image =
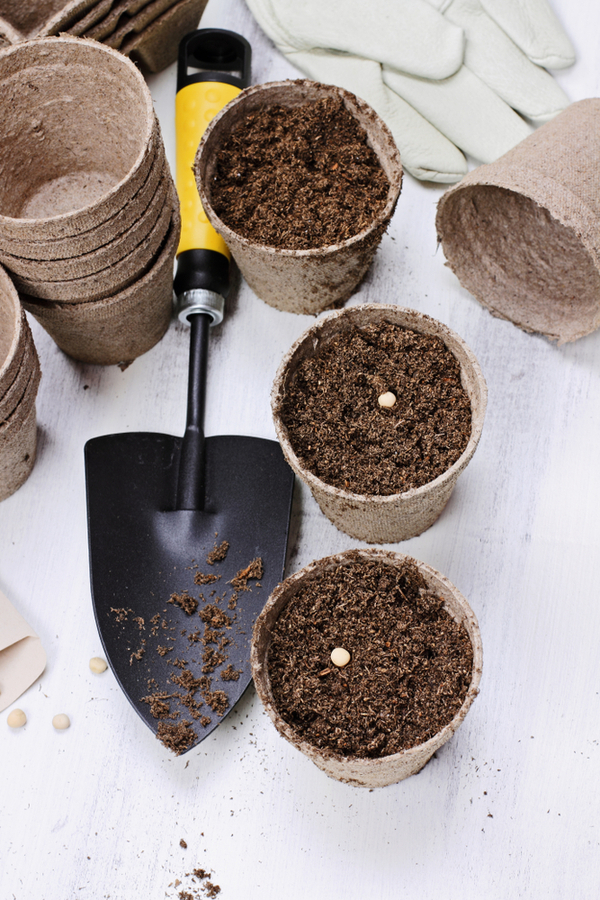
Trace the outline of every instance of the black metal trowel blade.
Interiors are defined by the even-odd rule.
[[[253,623],[275,585],[283,578],[294,479],[277,442],[246,436],[215,436],[205,440],[205,501],[203,510],[174,509],[182,438],[156,433],[126,433],[99,437],[86,442],[85,455],[92,599],[99,631],[109,663],[128,699],[153,732],[188,721],[196,744],[211,733],[244,692],[250,681],[250,642]],[[262,559],[263,577],[247,581],[247,590],[237,590],[229,583],[256,558]],[[200,617],[207,606],[224,611],[229,623],[215,630]],[[169,599],[187,592],[199,605],[191,616]],[[225,559],[208,566],[207,555],[225,540],[230,545]],[[220,577],[211,584],[198,584],[195,578],[208,574]],[[198,681],[183,684],[175,680],[187,671]],[[149,699],[163,695],[166,707]],[[222,672],[231,673],[234,680],[222,680]]]

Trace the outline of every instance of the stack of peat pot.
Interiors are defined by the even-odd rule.
[[[0,502],[14,493],[28,477],[35,461],[36,445],[36,412],[35,403],[40,377],[40,366],[30,329],[15,288],[4,270],[0,266]]]
[[[171,317],[173,264],[180,228],[179,205],[148,88],[138,69],[124,56],[95,42],[67,37],[51,37],[18,44],[0,51],[0,113],[4,134],[0,155],[0,260],[9,272],[24,304],[66,353],[82,362],[108,364],[131,361],[158,342],[167,329]]]
[[[61,0],[56,0],[52,3],[32,0],[20,0],[0,10],[0,46],[52,35],[67,34],[97,40],[129,56],[150,72],[158,72],[175,61],[179,42],[184,35],[196,28],[208,0]]]

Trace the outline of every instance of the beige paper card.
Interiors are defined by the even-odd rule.
[[[12,704],[44,671],[47,657],[39,638],[16,610],[5,595],[0,590],[0,712]]]

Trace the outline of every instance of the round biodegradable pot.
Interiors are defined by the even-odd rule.
[[[70,262],[76,257],[84,256],[99,250],[103,252],[117,241],[136,230],[139,222],[163,187],[167,165],[162,140],[153,141],[155,151],[147,176],[141,187],[128,203],[113,216],[90,230],[71,237],[43,240],[9,240],[3,234],[0,248],[0,252],[30,260],[45,261],[66,260]]]
[[[0,424],[7,421],[24,398],[32,376],[39,382],[40,374],[40,367],[39,360],[28,323],[26,323],[26,337],[23,355],[16,376],[4,394],[0,394]]]
[[[65,266],[74,270],[68,280],[52,279],[38,279],[33,276],[13,273],[13,281],[19,292],[30,296],[57,302],[80,304],[110,297],[123,290],[134,282],[151,267],[170,227],[172,218],[172,205],[164,202],[157,211],[157,216],[150,230],[142,241],[136,244],[121,258],[107,263],[106,257],[100,252],[93,253],[80,267],[77,259],[73,260],[73,267]],[[85,271],[95,264],[99,267],[91,274],[75,275],[76,271]],[[53,275],[58,273],[50,262],[47,266]],[[175,190],[169,174],[168,179],[171,193]],[[21,269],[27,268],[21,260]],[[36,266],[45,266],[42,262]]]
[[[496,316],[509,320],[526,331],[540,333],[561,344],[573,341],[600,327],[600,183],[598,177],[600,150],[597,138],[600,127],[600,99],[594,98],[574,103],[495,162],[476,168],[440,198],[435,225],[449,266],[466,289]]]
[[[102,365],[111,365],[131,361],[151,349],[163,336],[168,328],[172,314],[173,298],[173,267],[180,234],[179,206],[175,204],[173,219],[160,255],[150,270],[122,292],[102,300],[76,304],[53,303],[22,295],[21,299],[25,309],[33,315],[66,354],[81,362]]]
[[[4,396],[13,383],[20,369],[28,337],[28,327],[25,315],[20,303],[18,294],[10,278],[4,269],[0,266],[0,399]]]
[[[438,321],[417,311],[391,305],[360,305],[324,315],[295,342],[282,360],[274,381],[271,396],[271,403],[276,433],[286,460],[294,471],[310,489],[321,510],[337,528],[355,538],[368,543],[393,543],[411,538],[423,532],[437,520],[448,501],[458,478],[473,456],[481,436],[487,401],[487,388],[479,365],[472,351],[456,333]],[[296,453],[281,417],[281,411],[290,380],[303,359],[317,355],[321,344],[343,331],[381,322],[389,322],[425,334],[435,335],[443,341],[460,365],[461,383],[471,402],[471,433],[467,446],[456,462],[440,475],[425,485],[392,495],[360,495],[329,485],[306,468]]]
[[[5,135],[0,150],[0,240],[49,240],[76,235],[94,228],[126,206],[145,181],[156,152],[155,143],[160,140],[150,92],[140,72],[130,60],[99,43],[65,36],[36,39],[0,50],[0,115]]]
[[[91,251],[66,258],[48,259],[39,259],[12,254],[0,249],[0,262],[12,272],[25,279],[56,281],[66,281],[100,273],[106,268],[120,262],[148,240],[159,219],[168,218],[169,210],[167,201],[172,187],[171,175],[165,172],[147,207],[141,211],[134,225],[105,244]],[[39,252],[38,248],[32,246],[33,252]]]
[[[260,299],[281,310],[302,314],[316,314],[327,308],[341,304],[353,294],[366,274],[397,203],[402,183],[402,168],[399,154],[389,129],[369,105],[354,95],[340,88],[307,80],[270,83],[247,88],[225,107],[208,125],[198,149],[195,162],[195,176],[204,211],[216,231],[222,235],[247,282]],[[366,132],[368,144],[376,154],[389,182],[387,202],[368,227],[358,234],[337,244],[308,250],[279,249],[250,240],[232,231],[215,213],[211,200],[211,190],[215,177],[217,154],[234,127],[249,114],[269,106],[278,105],[293,107],[328,97],[341,98],[345,106]]]
[[[420,771],[442,745],[450,739],[464,719],[479,691],[482,669],[482,649],[480,632],[476,618],[466,599],[444,576],[426,564],[397,553],[380,550],[351,550],[316,561],[288,578],[276,587],[256,621],[253,632],[251,648],[251,663],[254,682],[259,697],[278,732],[332,778],[356,786],[372,788],[381,787],[398,782]],[[295,728],[283,719],[276,705],[269,673],[269,654],[273,630],[279,617],[303,587],[310,582],[318,583],[325,573],[354,562],[358,559],[399,567],[408,560],[415,565],[425,581],[428,589],[442,599],[444,608],[456,622],[463,625],[471,642],[473,657],[470,685],[461,707],[451,720],[430,739],[418,745],[390,755],[373,758],[345,756],[331,750],[317,747],[302,739]]]
[[[35,404],[41,373],[34,347],[34,354],[25,353],[24,363],[27,359],[28,371],[24,390],[19,389],[17,397],[13,396],[17,403],[7,415],[5,409],[0,425],[0,501],[12,495],[27,479],[35,462],[37,439],[37,429]],[[9,396],[13,391],[9,390]],[[24,369],[22,365],[20,372]]]

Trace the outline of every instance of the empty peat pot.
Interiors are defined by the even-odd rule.
[[[600,147],[597,136],[600,130],[600,99],[593,98],[574,103],[495,162],[475,169],[442,196],[438,205],[436,227],[448,264],[465,288],[496,316],[510,320],[526,331],[540,333],[561,344],[580,338],[600,327]]]
[[[419,772],[437,750],[450,739],[464,719],[479,690],[482,668],[482,648],[478,622],[466,599],[443,575],[424,563],[398,553],[372,549],[350,551],[316,561],[277,585],[255,623],[251,648],[252,673],[258,695],[278,732],[331,777],[352,785],[373,788],[392,784]],[[403,747],[397,752],[387,752],[393,747]],[[337,648],[346,654],[331,654]],[[338,748],[351,747],[350,753]]]
[[[155,158],[160,138],[150,92],[139,70],[121,54],[98,43],[70,37],[48,37],[0,49],[0,111],[4,135],[0,155],[0,247],[5,239],[21,242],[60,239],[91,230],[122,212],[143,185]]]
[[[449,499],[458,478],[473,456],[482,432],[487,400],[487,388],[479,365],[472,351],[456,333],[435,319],[414,310],[391,305],[365,304],[325,314],[296,341],[282,360],[273,384],[271,402],[275,429],[285,457],[294,471],[310,489],[322,511],[337,528],[355,538],[370,543],[393,543],[416,536],[431,526],[440,515]],[[379,410],[378,403],[390,389],[389,382],[382,384],[376,367],[366,372],[342,373],[337,383],[344,389],[352,374],[357,374],[360,384],[359,393],[347,401],[333,383],[330,393],[321,392],[316,402],[324,410],[323,431],[328,440],[333,467],[339,484],[329,483],[310,469],[299,445],[291,436],[292,424],[287,401],[298,377],[305,378],[301,372],[325,351],[340,358],[336,343],[340,337],[363,332],[371,326],[384,327],[388,324],[439,339],[438,346],[447,348],[454,370],[454,379],[467,413],[470,402],[470,432],[461,435],[462,452],[455,449],[453,463],[424,484],[394,493],[380,493],[377,482],[380,466],[385,465],[393,471],[401,464],[404,451],[400,437],[407,399],[403,394],[401,374],[395,386],[397,401],[391,410]],[[337,448],[343,440],[351,456],[354,451],[352,445],[362,436],[351,429],[363,427],[351,419],[357,405],[368,406],[368,413],[377,428],[385,426],[388,432],[388,458],[375,458],[380,442],[377,429],[360,460],[367,460],[372,471],[374,487],[367,493],[358,493],[345,485],[341,463],[337,466]],[[443,450],[446,445],[446,435],[434,436],[434,443]],[[327,422],[328,408],[338,410]]]
[[[367,271],[395,208],[401,190],[402,170],[399,154],[389,129],[370,106],[352,94],[340,88],[307,80],[268,83],[245,89],[210,122],[199,146],[195,162],[195,176],[204,211],[214,228],[224,239],[247,282],[260,299],[281,310],[303,314],[315,314],[334,305],[340,305],[354,293]],[[282,249],[252,240],[232,230],[215,212],[212,199],[217,172],[217,155],[234,128],[249,116],[272,106],[296,107],[328,98],[341,99],[345,107],[366,133],[367,144],[375,153],[389,183],[387,198],[368,224],[353,236],[334,244],[310,249]]]
[[[155,346],[168,329],[172,314],[173,290],[173,265],[181,228],[177,194],[172,191],[172,217],[168,233],[160,251],[149,270],[140,275],[127,287],[118,293],[100,300],[80,303],[65,303],[51,302],[26,295],[21,296],[24,308],[33,315],[66,354],[79,361],[90,364],[109,365],[132,361]]]

